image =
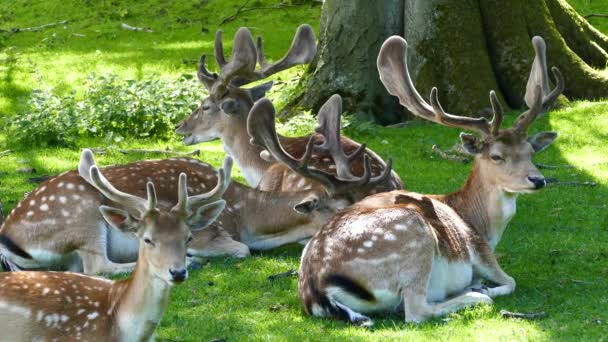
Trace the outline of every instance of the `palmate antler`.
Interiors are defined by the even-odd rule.
[[[263,147],[276,160],[283,163],[295,172],[303,176],[317,181],[323,185],[331,196],[351,193],[354,187],[372,188],[384,181],[391,175],[392,163],[390,158],[382,174],[372,177],[369,157],[364,155],[364,174],[359,177],[352,174],[351,170],[353,161],[360,157],[365,150],[365,146],[360,147],[350,155],[346,155],[341,147],[339,132],[342,100],[338,95],[334,95],[331,99],[326,102],[319,111],[321,126],[316,130],[323,135],[324,141],[323,145],[314,145],[315,136],[311,136],[307,144],[306,149],[301,159],[297,159],[288,154],[280,144],[275,127],[275,108],[268,99],[264,98],[255,103],[249,114],[248,123],[248,131],[251,138],[251,143]],[[315,149],[328,151],[336,164],[336,175],[324,172],[309,166],[310,161]]]
[[[264,55],[262,37],[257,38],[257,48],[250,31],[246,28],[241,28],[235,33],[232,57],[228,63],[225,58],[222,40],[222,30],[217,30],[215,41],[215,57],[220,70],[219,74],[209,72],[205,65],[206,55],[202,55],[199,63],[197,75],[199,79],[206,87],[212,95],[221,96],[229,86],[241,86],[267,77],[296,65],[310,63],[316,54],[316,40],[312,28],[308,25],[300,25],[294,37],[291,46],[283,58],[272,64],[267,63]],[[256,71],[256,64],[260,64],[260,68]]]
[[[407,43],[402,37],[392,36],[385,41],[381,48],[377,61],[377,65],[381,80],[389,93],[398,97],[401,104],[417,116],[447,126],[470,130],[478,133],[484,138],[497,135],[504,117],[502,109],[494,91],[490,91],[490,100],[493,108],[494,116],[491,122],[484,118],[474,118],[449,114],[444,111],[439,102],[437,88],[433,87],[430,94],[430,105],[424,101],[416,89],[411,79],[407,65]],[[564,79],[557,68],[552,68],[556,81],[556,88],[549,92],[546,68],[544,42],[541,37],[535,36],[532,41],[536,52],[536,56],[531,73],[526,94],[526,101],[531,109],[520,115],[513,127],[514,130],[525,133],[530,125],[542,111],[548,109],[564,88]]]

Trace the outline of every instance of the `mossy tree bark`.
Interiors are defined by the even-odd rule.
[[[595,99],[608,97],[608,73],[597,70],[606,68],[608,63],[608,38],[595,29],[563,0],[385,0],[379,1],[357,0],[326,0],[322,12],[319,41],[319,53],[303,82],[305,92],[299,100],[300,105],[317,110],[328,97],[337,92],[345,98],[345,110],[366,114],[383,124],[402,120],[404,111],[380,84],[376,68],[376,58],[382,43],[389,35],[398,34],[406,38],[410,47],[408,54],[410,70],[418,88],[423,94],[428,93],[433,85],[439,88],[441,102],[447,110],[460,114],[476,115],[489,107],[488,91],[495,89],[502,101],[512,108],[521,108],[529,71],[534,57],[531,38],[536,35],[542,36],[547,44],[548,65],[560,67],[566,81],[565,96],[571,99]]]

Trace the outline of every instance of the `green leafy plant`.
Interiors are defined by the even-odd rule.
[[[80,137],[101,138],[117,142],[127,137],[145,138],[150,137],[163,140],[171,138],[174,124],[196,107],[201,91],[200,87],[192,78],[182,77],[176,80],[168,80],[152,76],[139,80],[124,80],[113,74],[101,75],[91,74],[86,81],[84,95],[78,96],[73,92],[63,96],[55,94],[53,90],[37,90],[33,91],[25,112],[17,116],[11,127],[11,140],[18,145],[55,145],[74,146]]]

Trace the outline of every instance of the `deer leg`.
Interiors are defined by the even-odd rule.
[[[464,308],[480,304],[493,304],[492,298],[482,293],[474,292],[469,292],[439,303],[428,303],[426,293],[421,293],[417,291],[409,291],[404,291],[403,297],[405,316],[405,322],[419,323],[432,317],[441,316],[464,309]]]
[[[487,295],[492,298],[499,296],[510,294],[515,290],[516,284],[515,280],[505,272],[501,268],[496,259],[493,256],[482,261],[483,262],[474,266],[474,272],[483,278],[488,280],[497,285],[496,287],[488,287],[484,286],[480,289],[473,289],[473,290]]]

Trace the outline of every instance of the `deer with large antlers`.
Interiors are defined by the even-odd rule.
[[[86,192],[57,193],[56,200],[40,204],[52,207],[63,196],[79,195],[81,205],[78,215],[83,219],[94,212],[86,212],[85,207],[98,212],[112,227],[123,232],[137,234],[140,244],[135,271],[129,279],[114,281],[71,273],[49,272],[13,272],[0,274],[0,326],[3,341],[63,341],[67,340],[136,341],[151,341],[168,303],[171,286],[187,280],[186,264],[187,244],[191,240],[193,231],[202,229],[214,221],[226,204],[221,198],[230,177],[230,170],[221,170],[217,186],[209,192],[193,196],[188,195],[187,177],[185,173],[180,174],[176,186],[172,190],[177,193],[178,201],[170,210],[159,209],[154,182],[147,182],[147,199],[117,190],[104,176],[95,164],[91,152],[85,149],[80,165],[81,175],[98,193]],[[102,195],[120,206],[116,207],[91,205]],[[72,214],[76,214],[79,204],[72,204]],[[88,226],[93,232],[99,227]]]
[[[109,228],[102,216],[94,209],[100,205],[115,205],[110,198],[103,197],[82,177],[74,170],[49,179],[33,191],[10,212],[6,220],[0,227],[0,262],[6,270],[43,269],[81,271],[88,274],[129,272],[133,269],[138,250],[138,238]],[[250,255],[250,249],[265,250],[291,243],[307,240],[337,211],[353,203],[345,196],[339,196],[321,187],[291,192],[269,192],[251,188],[236,182],[230,182],[223,196],[227,207],[207,229],[195,232],[187,251],[193,257],[227,256],[244,257]],[[190,193],[202,192],[213,187],[218,180],[216,170],[208,164],[189,158],[172,158],[163,160],[149,160],[103,168],[104,175],[121,191],[141,196],[145,195],[145,181],[149,180],[157,185],[159,207],[169,209],[176,201],[175,183],[180,173],[185,173],[190,181],[188,189]],[[232,163],[227,159],[223,169],[228,170]]]
[[[221,31],[217,31],[215,43],[215,55],[217,63],[220,68],[219,74],[209,72],[205,65],[206,56],[202,54],[197,73],[198,78],[210,94],[191,115],[176,126],[176,133],[185,136],[184,143],[189,145],[221,138],[226,153],[233,157],[250,185],[268,191],[293,191],[309,189],[314,182],[298,175],[273,159],[260,157],[262,150],[259,146],[249,144],[249,137],[247,133],[247,119],[254,102],[263,97],[273,84],[270,82],[247,89],[240,86],[266,78],[276,73],[296,65],[310,63],[316,54],[315,34],[309,25],[301,25],[296,33],[291,46],[285,56],[275,63],[269,64],[264,57],[262,39],[258,38],[256,47],[250,31],[243,27],[235,33],[232,56],[228,63],[224,54]],[[309,136],[292,138],[280,137],[281,142],[289,154],[299,158],[304,154]],[[328,154],[318,153],[311,156],[311,163],[316,167],[327,172],[335,171],[335,164]],[[374,191],[378,192],[402,188],[401,180],[393,173],[384,183],[377,185]],[[373,175],[379,175],[385,169],[383,160],[368,149],[364,152],[369,157]],[[358,148],[359,144],[347,138],[338,136],[343,147],[351,152]],[[362,158],[358,158],[352,165],[362,171]]]
[[[439,103],[436,87],[431,90],[430,103],[425,102],[413,85],[407,69],[407,43],[402,37],[392,36],[383,43],[377,62],[380,77],[388,92],[398,97],[401,104],[417,116],[444,125],[473,131],[482,137],[461,133],[463,147],[476,157],[468,182],[458,191],[447,195],[427,195],[404,191],[396,191],[370,196],[334,216],[311,240],[303,253],[299,279],[299,293],[306,312],[316,316],[341,318],[356,324],[372,324],[369,313],[402,311],[407,322],[418,322],[480,303],[492,303],[492,297],[513,293],[516,281],[502,270],[493,252],[515,211],[517,194],[537,191],[545,186],[545,179],[531,161],[533,154],[544,150],[558,135],[554,132],[543,132],[529,137],[527,131],[538,115],[551,105],[564,88],[563,78],[557,68],[552,68],[557,83],[554,91],[547,88],[544,40],[539,37],[532,39],[536,53],[526,97],[531,108],[519,116],[512,128],[501,129],[503,113],[494,91],[489,94],[495,117],[490,123],[484,118],[472,118],[445,113]],[[482,278],[496,285],[490,288],[480,284]]]

